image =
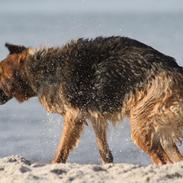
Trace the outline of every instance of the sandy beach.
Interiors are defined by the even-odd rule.
[[[62,182],[63,183],[69,182],[80,183],[101,183],[105,182],[114,183],[122,183],[120,182],[129,183],[166,183],[183,183],[183,162],[161,166],[157,166],[153,165],[144,166],[129,164],[115,164],[95,165],[85,164],[85,165],[65,163],[67,164],[43,164],[33,163],[19,156],[8,156],[10,157],[0,158],[0,182],[3,183],[51,183],[51,182],[58,183]]]

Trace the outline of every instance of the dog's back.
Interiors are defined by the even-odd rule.
[[[124,100],[128,98],[130,94],[142,88],[154,78],[159,73],[164,70],[176,72],[180,69],[173,58],[165,55],[144,44],[132,39],[123,37],[115,37],[105,38],[99,37],[93,40],[81,39],[70,43],[61,48],[52,48],[39,51],[34,57],[42,58],[42,62],[38,61],[31,62],[31,73],[33,73],[35,77],[40,77],[36,80],[43,82],[49,82],[53,84],[54,82],[61,83],[64,90],[65,97],[72,106],[84,110],[97,111],[101,113],[113,113],[121,110]],[[43,72],[43,67],[45,72],[44,74],[39,72]]]

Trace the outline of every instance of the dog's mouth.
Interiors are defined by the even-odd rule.
[[[0,105],[2,105],[9,101],[12,97],[7,96],[4,92],[4,91],[0,89]]]

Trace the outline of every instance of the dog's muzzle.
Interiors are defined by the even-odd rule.
[[[2,105],[9,101],[11,98],[12,97],[7,96],[4,92],[4,91],[0,89],[0,105]]]

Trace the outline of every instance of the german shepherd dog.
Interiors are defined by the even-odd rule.
[[[37,96],[44,107],[50,112],[57,113],[64,116],[64,129],[54,158],[52,163],[65,163],[70,152],[75,146],[87,121],[85,120],[90,120],[96,135],[96,141],[102,161],[105,163],[109,163],[113,162],[113,157],[107,142],[107,132],[108,120],[115,124],[125,117],[129,117],[131,125],[131,136],[134,141],[142,150],[148,154],[154,163],[160,164],[172,163],[183,160],[183,157],[175,144],[182,141],[183,119],[183,68],[176,63],[175,59],[160,52],[138,41],[125,37],[98,37],[94,39],[80,39],[67,43],[63,47],[34,49],[10,44],[4,45],[9,49],[9,54],[0,64],[0,104],[3,104],[12,98],[16,98],[20,103],[29,99],[29,98]]]

